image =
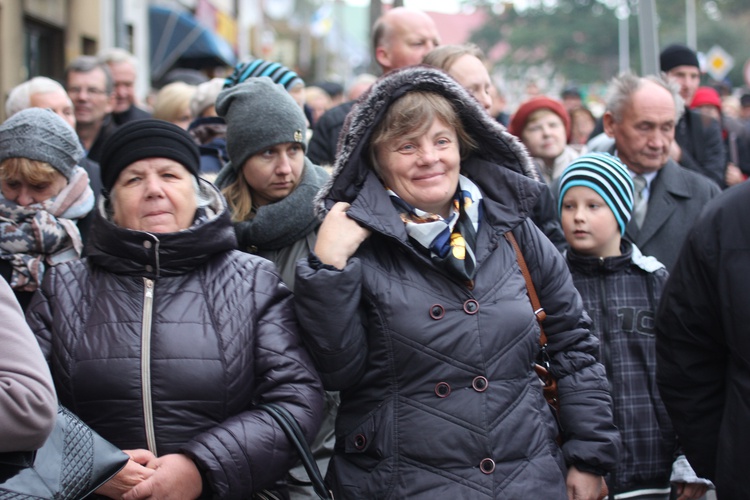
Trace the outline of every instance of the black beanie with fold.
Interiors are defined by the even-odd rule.
[[[128,122],[117,129],[107,140],[104,145],[100,161],[102,184],[106,192],[110,192],[121,172],[133,163],[146,158],[168,158],[181,164],[192,174],[197,178],[200,171],[200,155],[198,147],[190,135],[183,129],[171,123],[152,118]]]
[[[700,68],[699,60],[695,51],[684,45],[678,44],[672,44],[665,48],[660,55],[660,67],[662,72],[668,72],[674,68],[680,66],[692,66]]]

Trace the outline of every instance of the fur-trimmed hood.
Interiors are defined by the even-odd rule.
[[[368,145],[373,131],[384,115],[390,104],[408,92],[420,90],[435,92],[447,98],[457,111],[467,133],[474,138],[481,147],[462,162],[462,173],[466,176],[465,168],[468,160],[479,160],[482,168],[506,169],[519,175],[513,177],[539,180],[538,173],[522,143],[489,115],[469,93],[447,74],[438,69],[426,66],[413,66],[391,72],[381,78],[359,100],[348,115],[343,127],[331,178],[318,193],[315,200],[316,211],[322,219],[336,201],[352,202],[358,195],[368,177],[375,175],[368,158]],[[537,183],[520,182],[520,190],[517,182],[510,190],[518,199],[515,205],[524,215],[528,213],[536,200],[537,190],[529,186]],[[486,192],[489,185],[475,175],[467,175]]]

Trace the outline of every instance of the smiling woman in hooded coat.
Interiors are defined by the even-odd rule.
[[[342,401],[336,426],[336,449],[326,477],[336,498],[486,498],[597,498],[606,472],[616,464],[618,443],[604,369],[596,360],[598,344],[561,255],[528,218],[541,186],[524,148],[498,124],[454,81],[436,69],[414,67],[387,74],[355,107],[346,120],[332,179],[318,195],[318,210],[324,218],[313,253],[298,264],[295,302],[309,348],[327,389],[341,391]],[[563,445],[555,444],[558,428],[544,398],[532,365],[539,350],[540,332],[514,251],[504,234],[511,231],[521,248],[547,316],[544,322],[553,375],[558,379]]]

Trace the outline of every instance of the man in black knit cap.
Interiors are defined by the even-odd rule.
[[[680,95],[684,101],[685,111],[675,129],[675,140],[672,144],[671,158],[686,168],[699,172],[708,177],[720,186],[724,188],[725,166],[725,155],[720,126],[716,120],[704,118],[697,112],[689,109],[695,93],[700,84],[700,71],[698,58],[694,51],[686,46],[678,44],[674,44],[665,48],[660,55],[660,70],[665,73],[669,81],[678,84],[680,88]]]

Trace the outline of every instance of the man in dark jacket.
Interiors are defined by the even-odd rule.
[[[750,296],[747,292],[747,282],[750,275],[750,225],[745,215],[750,209],[750,184],[743,183],[730,189],[708,204],[690,233],[665,288],[656,320],[657,380],[661,394],[686,455],[698,474],[715,482],[718,498],[731,499],[748,498],[746,476],[750,466],[750,431],[746,425],[750,417],[750,408],[747,402],[750,391],[750,369],[747,360],[750,355]]]
[[[373,27],[373,42],[374,56],[383,73],[403,67],[419,64],[427,53],[439,44],[439,37],[434,21],[425,12],[405,7],[397,7],[390,10],[379,18]],[[312,137],[308,147],[307,155],[314,163],[322,166],[334,164],[338,138],[346,117],[355,101],[348,101],[327,111],[315,125]]]
[[[636,185],[636,192],[633,219],[627,224],[625,236],[639,247],[644,255],[655,256],[670,272],[680,248],[692,225],[707,202],[721,191],[719,187],[709,179],[677,164],[670,156],[671,145],[674,141],[675,127],[681,111],[677,106],[680,98],[667,82],[656,76],[640,77],[630,74],[625,74],[614,79],[610,85],[607,109],[603,117],[604,130],[608,136],[614,138],[614,144],[608,151],[619,157],[627,167]]]
[[[696,53],[685,45],[675,44],[667,47],[660,54],[661,71],[667,75],[668,80],[679,85],[680,95],[684,101],[685,108],[682,118],[678,121],[675,132],[675,140],[672,145],[671,157],[681,165],[691,170],[699,172],[713,180],[720,186],[724,186],[725,155],[720,126],[716,120],[706,121],[701,119],[700,114],[688,108],[692,101],[694,95],[700,84],[700,74],[699,63]]]
[[[65,88],[73,103],[76,121],[76,131],[89,159],[99,163],[101,151],[106,140],[114,131],[117,127],[111,115],[114,101],[114,83],[108,66],[93,56],[80,56],[72,61],[65,70]]]
[[[118,125],[135,120],[149,118],[151,114],[136,105],[136,101],[137,59],[126,50],[119,48],[112,48],[99,53],[100,60],[108,65],[113,79],[115,100],[112,115],[114,122]]]

